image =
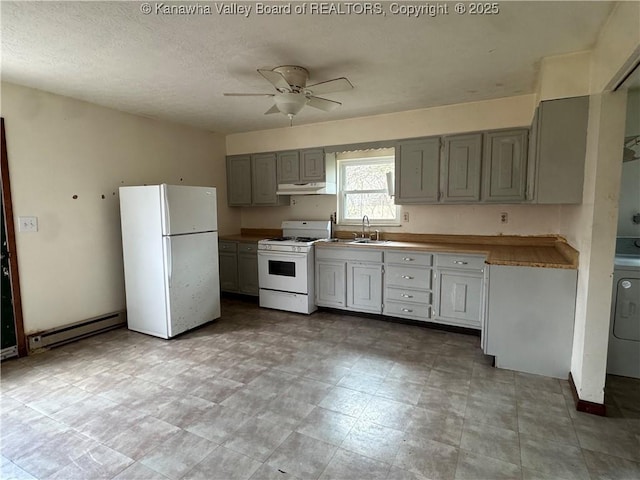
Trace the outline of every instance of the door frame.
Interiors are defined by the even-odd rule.
[[[16,243],[15,228],[11,195],[10,181],[4,117],[0,117],[1,143],[1,153],[0,157],[3,210],[2,214],[5,216],[5,223],[7,242],[7,247],[9,255],[10,278],[12,293],[12,301],[15,325],[16,329],[16,338],[19,358],[27,355],[26,340],[24,332],[23,316],[20,286]]]

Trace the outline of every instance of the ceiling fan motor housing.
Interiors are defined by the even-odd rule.
[[[291,65],[275,67],[272,71],[280,73],[291,87],[293,92],[300,92],[306,88],[308,77],[309,79],[309,71],[302,67]]]

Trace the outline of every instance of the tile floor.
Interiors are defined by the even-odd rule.
[[[307,316],[261,309],[250,303],[224,299],[222,320],[168,342],[120,329],[22,359],[3,362],[1,382],[1,479],[44,479],[372,479],[640,479],[640,390],[638,381],[612,377],[607,388],[609,419],[575,412],[567,382],[492,368],[480,350],[478,337],[325,312]]]

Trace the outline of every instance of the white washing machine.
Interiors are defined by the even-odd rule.
[[[616,247],[616,253],[613,282],[613,291],[607,369],[607,373],[636,378],[640,378],[640,238],[618,237]]]

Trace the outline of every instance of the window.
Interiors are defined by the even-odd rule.
[[[395,166],[395,156],[393,148],[375,151],[357,152],[348,152],[337,154],[338,176],[338,219],[340,224],[360,224],[364,215],[368,216],[371,224],[382,225],[397,225],[399,216],[398,209],[389,193],[389,188],[393,188],[393,174]]]

